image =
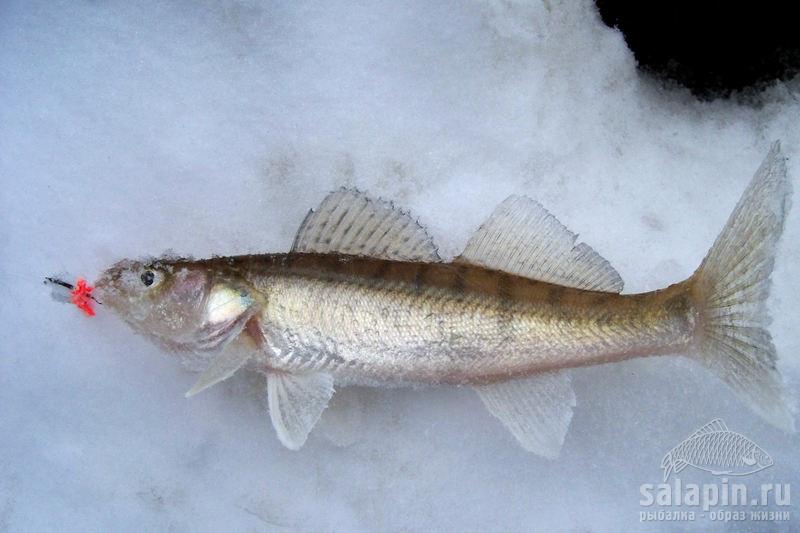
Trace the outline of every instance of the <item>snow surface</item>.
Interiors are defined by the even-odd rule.
[[[661,482],[660,460],[667,451],[714,416],[755,441],[773,457],[776,466],[744,479],[751,487],[764,482],[800,483],[800,438],[775,430],[744,408],[716,378],[683,359],[638,360],[575,372],[578,406],[559,461],[547,461],[524,452],[468,389],[371,391],[363,411],[364,429],[354,444],[337,448],[317,430],[299,453],[281,448],[268,421],[257,378],[241,375],[189,401],[182,397],[195,377],[101,309],[94,320],[52,300],[41,278],[61,271],[92,277],[114,260],[173,251],[197,257],[287,250],[302,216],[332,188],[354,185],[410,208],[431,231],[445,256],[454,256],[494,206],[511,193],[534,196],[618,268],[629,292],[651,290],[686,278],[700,262],[774,138],[782,140],[792,177],[800,175],[799,81],[770,87],[755,106],[726,101],[698,103],[683,89],[665,89],[638,74],[620,33],[603,26],[591,2],[218,2],[4,1],[0,5],[0,296],[0,531],[531,530],[587,531],[684,528],[693,524],[640,524],[639,484]],[[793,210],[779,250],[770,305],[781,370],[794,390],[800,382],[800,331],[797,327],[800,218]],[[737,530],[797,529],[796,509],[789,524],[729,523]],[[681,475],[684,482],[716,479],[690,468]],[[704,529],[713,525],[706,517],[693,525]]]

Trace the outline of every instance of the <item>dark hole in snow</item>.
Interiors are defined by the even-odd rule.
[[[740,2],[674,0],[670,1],[643,2],[619,0],[595,0],[605,25],[620,29],[641,70],[662,79],[670,80],[686,87],[702,101],[735,95],[749,96],[778,80],[787,81],[800,73],[800,33],[793,3],[786,1]]]

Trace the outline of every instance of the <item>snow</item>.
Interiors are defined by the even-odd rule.
[[[93,320],[52,300],[42,278],[63,271],[92,278],[114,260],[172,251],[197,257],[287,250],[303,215],[336,186],[356,186],[409,208],[432,232],[444,256],[453,257],[493,207],[511,193],[536,198],[618,268],[629,292],[652,290],[685,279],[699,264],[773,140],[781,138],[792,176],[800,176],[800,104],[797,80],[769,88],[754,105],[722,100],[701,104],[680,88],[666,88],[640,75],[620,33],[603,26],[591,2],[239,2],[111,2],[5,1],[0,6],[0,274],[0,531],[308,530],[569,530],[672,529],[672,523],[640,524],[640,484],[661,482],[660,460],[669,449],[716,416],[770,453],[776,465],[743,479],[750,487],[767,482],[800,484],[800,438],[772,428],[739,403],[720,381],[684,359],[637,360],[574,372],[577,408],[560,460],[548,461],[523,451],[468,389],[369,391],[360,435],[350,446],[336,447],[317,430],[300,452],[283,449],[269,423],[258,378],[241,375],[189,401],[182,396],[196,377],[101,309]],[[800,335],[794,322],[799,299],[800,219],[794,210],[780,244],[770,305],[781,370],[793,390],[800,384]],[[713,475],[687,469],[681,479],[714,481]],[[756,530],[765,524],[746,521],[735,527]],[[710,527],[709,517],[682,526]],[[774,528],[796,529],[797,517]]]

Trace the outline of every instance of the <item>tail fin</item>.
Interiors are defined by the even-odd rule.
[[[769,322],[766,305],[777,242],[783,230],[785,218],[790,208],[791,187],[787,178],[785,159],[780,152],[780,144],[776,142],[761,165],[708,254],[691,279],[700,309],[700,327],[696,357],[730,386],[739,398],[770,423],[786,431],[794,431],[794,420],[776,363],[777,357],[770,333],[766,329]]]

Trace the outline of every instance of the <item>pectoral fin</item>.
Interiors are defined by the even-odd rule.
[[[243,349],[227,349],[222,352],[200,376],[190,390],[186,392],[185,397],[191,397],[216,384],[230,377],[246,363],[250,359],[253,354],[251,351]]]
[[[259,351],[263,349],[264,341],[258,319],[253,315],[255,310],[251,308],[243,311],[226,325],[228,332],[225,340],[221,341],[222,347],[220,352],[191,388],[185,395],[188,398],[230,377],[241,368]]]
[[[267,392],[270,417],[279,439],[283,445],[292,450],[298,450],[305,442],[307,437],[327,406],[334,392],[332,375],[324,373],[294,374],[279,372],[270,372],[267,377]]]
[[[558,371],[541,374],[527,378],[474,387],[490,413],[500,420],[526,450],[549,459],[558,457],[572,417],[572,408],[577,404],[568,371]]]

